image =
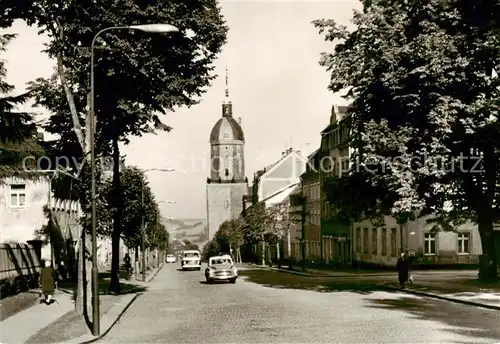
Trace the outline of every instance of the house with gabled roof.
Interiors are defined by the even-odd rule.
[[[267,206],[279,204],[285,204],[290,202],[290,195],[300,187],[300,177],[306,169],[307,159],[302,156],[300,151],[290,148],[283,152],[281,158],[274,163],[255,173],[251,193],[242,199],[246,206],[244,211],[257,203],[262,202]],[[270,251],[271,256],[278,257],[286,257],[289,255],[291,244],[300,239],[295,232],[289,235],[285,242],[280,247],[279,252],[273,247]],[[285,251],[283,246],[289,247]],[[256,247],[257,250],[261,249]]]

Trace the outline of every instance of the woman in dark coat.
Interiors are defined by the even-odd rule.
[[[40,288],[42,293],[45,297],[45,304],[51,304],[51,300],[55,290],[56,284],[56,275],[55,271],[51,266],[51,261],[45,261],[45,266],[41,269],[39,281]]]
[[[405,253],[402,253],[400,258],[398,259],[397,263],[396,268],[398,271],[398,277],[401,288],[403,288],[408,280],[409,276],[409,262],[407,258],[406,257]]]

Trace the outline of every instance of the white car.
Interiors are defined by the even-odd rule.
[[[233,262],[231,257],[227,255],[223,256],[214,256],[209,259],[208,266],[205,272],[205,275],[207,283],[211,283],[217,280],[221,281],[226,280],[232,283],[235,283],[238,276],[238,271]]]
[[[172,254],[168,254],[166,258],[166,263],[175,263],[177,259],[176,260],[176,256]]]
[[[183,270],[196,270],[200,271],[201,269],[201,255],[199,251],[197,250],[187,250],[183,252],[183,256],[181,262],[182,271]]]

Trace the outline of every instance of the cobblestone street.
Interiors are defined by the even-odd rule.
[[[240,268],[240,278],[235,285],[227,284],[208,285],[204,283],[203,271],[183,272],[177,270],[178,264],[165,266],[142,296],[129,308],[120,321],[100,342],[111,343],[305,343],[494,343],[500,341],[499,312],[396,292],[392,293],[377,290],[377,286],[354,280],[313,278],[270,271],[245,268]]]

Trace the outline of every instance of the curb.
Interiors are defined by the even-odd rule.
[[[109,333],[112,328],[116,325],[123,315],[134,302],[142,293],[136,293],[132,298],[120,312],[116,318],[107,328],[101,335],[95,337],[91,334],[86,334],[77,338],[74,338],[63,342],[55,343],[58,344],[82,344],[93,343],[101,339]],[[102,324],[102,318],[101,321]]]
[[[421,292],[409,289],[403,289],[395,287],[385,286],[379,286],[383,289],[390,291],[396,291],[403,292],[409,294],[420,296],[437,299],[450,302],[467,305],[482,308],[493,310],[500,310],[500,306],[492,305],[471,301],[448,297],[429,293]]]
[[[123,315],[133,303],[142,293],[137,293],[128,303],[119,314],[118,316],[106,330],[104,333],[97,337],[95,337],[89,340],[81,342],[79,342],[79,344],[83,344],[92,343],[97,341],[101,339],[108,334],[111,330],[121,318]]]
[[[99,340],[104,338],[119,321],[123,315],[128,309],[142,293],[137,293],[127,304],[121,311],[118,316],[111,324],[106,330],[105,332],[100,335],[96,337],[94,337],[91,335],[85,335],[93,338],[90,339],[85,341],[78,342],[78,344],[85,344],[97,342]],[[157,275],[164,265],[162,263],[161,265],[153,274],[146,283],[148,283],[152,281]]]
[[[146,283],[150,283],[157,275],[163,267],[164,265],[164,263],[162,263],[153,274],[153,275],[150,279],[146,281]]]

